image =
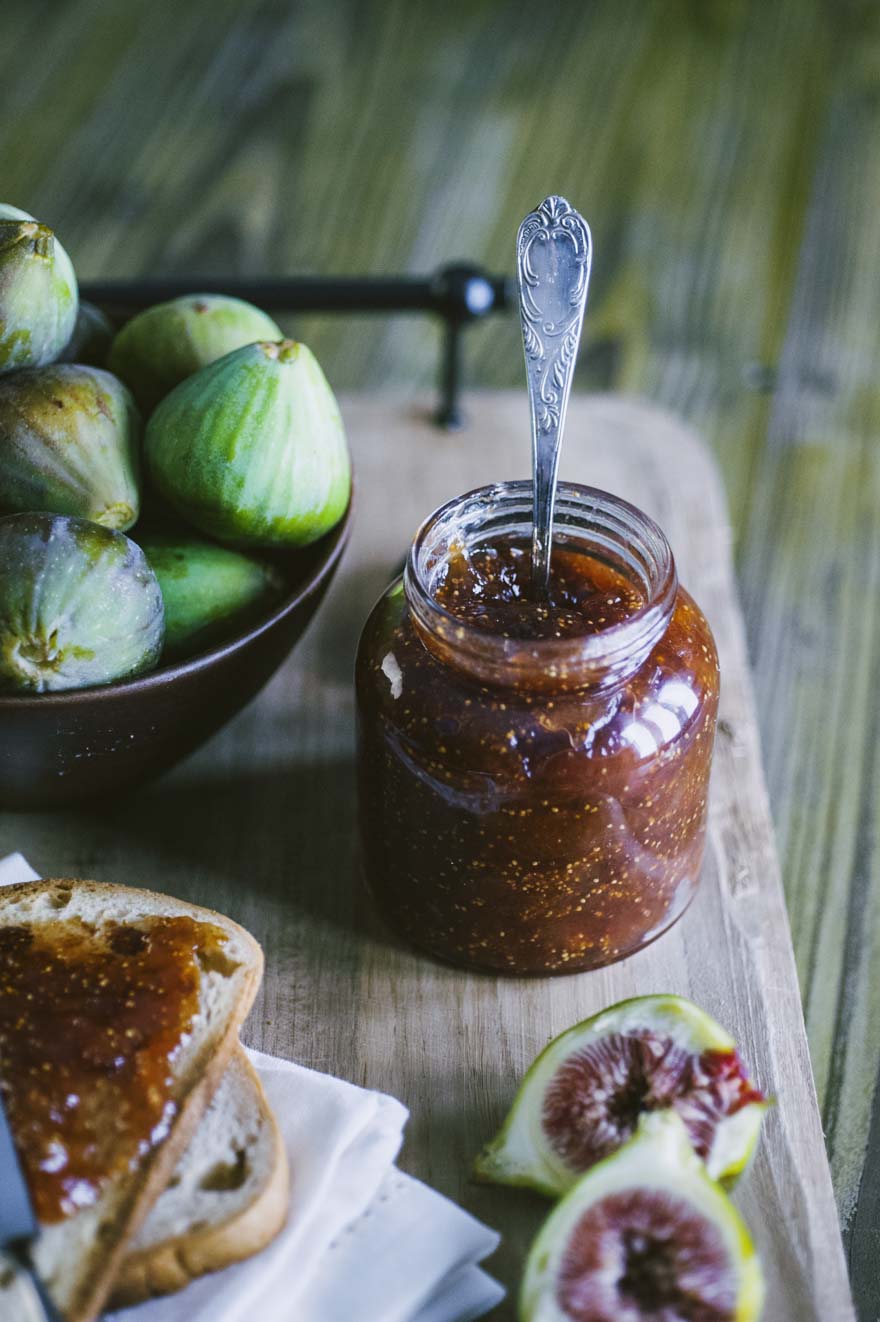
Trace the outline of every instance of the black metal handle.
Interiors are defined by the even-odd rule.
[[[470,323],[515,306],[515,288],[511,278],[488,274],[473,265],[451,264],[428,276],[246,278],[242,277],[160,277],[131,280],[84,282],[81,295],[102,308],[114,321],[122,322],[152,304],[194,292],[223,293],[240,297],[269,311],[325,313],[354,312],[430,313],[443,318],[446,330],[440,377],[440,398],[436,415],[438,423],[447,427],[461,426],[460,395],[462,376],[462,330]]]

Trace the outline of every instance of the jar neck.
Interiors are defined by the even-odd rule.
[[[435,596],[450,558],[501,541],[529,542],[532,529],[532,483],[518,480],[477,489],[444,505],[427,519],[413,540],[404,574],[404,589],[414,626],[423,643],[440,659],[482,684],[548,693],[587,688],[603,691],[623,682],[638,669],[665,633],[672,615],[678,584],[672,551],[661,529],[639,509],[609,493],[572,483],[559,483],[554,521],[554,541],[572,550],[594,556],[625,577],[639,592],[644,604],[620,622],[581,636],[523,639],[492,633],[451,613]]]

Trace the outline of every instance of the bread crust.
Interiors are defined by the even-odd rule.
[[[273,1158],[269,1174],[257,1196],[242,1212],[232,1214],[225,1222],[188,1231],[149,1248],[129,1253],[122,1264],[110,1297],[111,1307],[131,1306],[153,1297],[181,1290],[197,1277],[245,1260],[265,1248],[278,1234],[286,1222],[289,1205],[290,1178],[286,1151],[282,1137],[259,1078],[241,1046],[236,1049],[239,1065],[245,1067],[262,1120],[269,1128],[272,1138]]]
[[[4,909],[17,899],[44,894],[50,899],[62,900],[67,892],[77,892],[106,902],[106,916],[111,919],[113,900],[148,900],[145,913],[155,912],[156,903],[170,905],[174,913],[216,925],[237,937],[250,956],[242,971],[240,993],[214,1049],[207,1042],[186,1075],[190,1083],[183,1082],[178,1112],[163,1143],[149,1151],[115,1206],[113,1224],[106,1252],[63,1308],[64,1322],[94,1322],[103,1307],[124,1258],[127,1246],[167,1183],[200,1118],[211,1099],[238,1040],[239,1030],[255,998],[262,977],[263,957],[259,944],[246,930],[232,920],[211,910],[150,890],[79,879],[49,878],[38,881],[18,883],[0,889],[0,923]],[[59,905],[59,914],[67,903]]]

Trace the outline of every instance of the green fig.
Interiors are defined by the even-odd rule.
[[[258,342],[234,351],[183,382],[165,399],[148,421],[145,452],[149,470],[158,492],[177,513],[205,533],[234,545],[262,547],[306,546],[328,532],[344,514],[351,492],[351,467],[344,429],[336,401],[317,361],[306,346],[290,340]]]
[[[280,338],[281,332],[272,318],[256,307],[238,298],[218,295],[195,294],[156,305],[137,315],[118,332],[112,344],[108,364],[130,387],[145,413],[149,413],[180,382],[230,352],[254,341]]]
[[[30,693],[67,690],[105,684],[144,672],[156,665],[162,651],[164,628],[162,595],[158,582],[141,549],[124,535],[83,519],[46,513],[21,513],[0,519],[0,691]]]
[[[13,220],[32,221],[36,218],[24,210],[8,203],[0,203],[0,220]]]
[[[502,1129],[476,1160],[476,1174],[480,1180],[530,1187],[555,1197],[569,1189],[586,1170],[621,1146],[633,1134],[643,1111],[674,1110],[682,1120],[694,1148],[713,1178],[732,1183],[752,1158],[768,1102],[751,1079],[730,1034],[710,1016],[683,997],[656,994],[625,1000],[578,1024],[553,1039],[533,1063],[522,1082]]]
[[[66,252],[51,230],[26,213],[8,204],[0,204],[0,372],[7,372],[21,366],[37,366],[52,362],[61,352],[73,333],[78,307],[78,289],[73,267]]]
[[[41,368],[24,369],[0,378],[0,513],[36,510],[81,516],[110,528],[124,530],[135,524],[139,509],[139,464],[142,424],[129,390],[111,374],[102,369],[72,364],[56,364]]]
[[[555,1207],[528,1254],[519,1303],[520,1322],[685,1322],[759,1322],[766,1289],[760,1262],[746,1224],[723,1190],[714,1183],[693,1151],[684,1124],[674,1112],[643,1114],[633,1138],[583,1175]]]
[[[104,368],[107,364],[110,349],[115,333],[113,323],[99,307],[85,300],[80,300],[77,317],[72,336],[58,359],[61,362],[84,364]]]
[[[170,659],[179,659],[201,651],[244,626],[280,597],[284,581],[276,569],[254,557],[223,547],[192,534],[161,529],[147,531],[137,539],[159,581],[165,608],[165,655]]]

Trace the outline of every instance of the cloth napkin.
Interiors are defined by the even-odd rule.
[[[396,1099],[252,1050],[251,1056],[284,1137],[291,1169],[290,1210],[286,1227],[272,1245],[252,1259],[196,1281],[179,1294],[111,1314],[112,1322],[246,1322],[363,1322],[471,1322],[495,1307],[504,1290],[477,1265],[496,1248],[499,1237],[456,1205],[394,1166],[408,1112]],[[18,853],[0,861],[0,886],[38,878],[25,859]]]

